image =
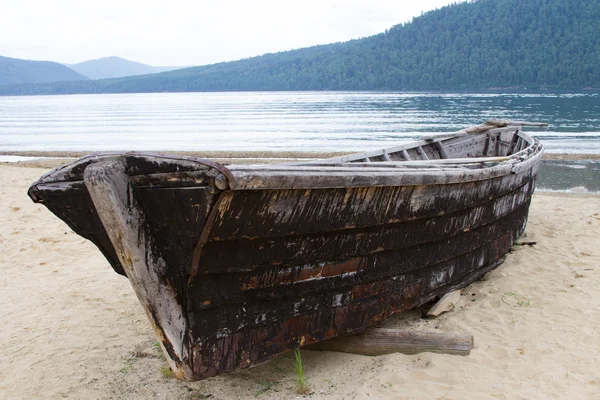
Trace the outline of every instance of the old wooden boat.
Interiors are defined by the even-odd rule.
[[[402,310],[411,309],[459,287],[465,286],[499,264],[525,227],[534,181],[542,156],[542,144],[522,131],[523,122],[494,121],[452,134],[425,138],[413,144],[305,163],[269,165],[222,165],[205,159],[136,153],[91,155],[47,173],[29,188],[29,196],[61,218],[78,234],[94,242],[116,271],[129,279],[152,324],[175,376],[194,381],[259,363],[285,351],[336,336],[358,332]]]

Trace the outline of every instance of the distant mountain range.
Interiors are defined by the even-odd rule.
[[[78,81],[87,80],[87,77],[59,63],[46,61],[35,61],[18,59],[0,56],[0,85],[11,85],[27,83],[38,83],[68,81]]]
[[[89,81],[0,86],[0,95],[95,93],[302,90],[442,90],[446,91],[495,89],[600,90],[600,0],[471,0],[428,12],[408,23],[395,26],[377,35],[357,40],[277,53],[236,61],[139,76]]]
[[[36,61],[19,59],[0,56],[0,85],[33,84],[72,81],[84,81],[109,78],[117,78],[158,73],[178,69],[184,67],[158,67],[127,60],[119,57],[107,57],[74,64],[63,64],[47,61]]]
[[[128,60],[114,56],[91,60],[75,64],[64,64],[67,66],[82,75],[94,80],[97,79],[116,78],[157,73],[179,69],[184,67],[165,67],[153,66]]]

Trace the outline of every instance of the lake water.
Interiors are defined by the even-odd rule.
[[[600,161],[591,160],[579,161],[561,161],[543,160],[536,182],[537,190],[546,191],[573,192],[587,192],[600,193]]]
[[[487,119],[513,119],[549,122],[549,127],[541,129],[527,128],[529,132],[543,140],[548,152],[600,153],[600,96],[596,94],[448,94],[426,93],[328,92],[234,92],[230,93],[182,93],[0,97],[0,153],[11,151],[188,150],[192,151],[239,150],[280,151],[354,151],[379,148],[410,141],[424,134],[452,131],[480,123]]]
[[[159,151],[163,150],[208,151],[357,151],[380,148],[411,141],[423,135],[450,132],[480,123],[488,119],[510,119],[548,122],[548,128],[527,128],[528,132],[542,140],[548,152],[600,154],[600,96],[596,94],[454,94],[420,93],[332,92],[234,92],[230,93],[181,93],[0,97],[0,161],[23,161],[23,157],[1,155],[4,151],[73,151],[132,150]],[[538,180],[538,189],[564,191],[600,191],[600,163],[593,161],[571,162],[544,161]]]

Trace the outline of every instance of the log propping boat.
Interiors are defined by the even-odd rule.
[[[523,122],[491,121],[479,126],[448,135],[425,138],[412,144],[358,154],[303,163],[268,165],[222,165],[205,159],[132,153],[90,155],[46,174],[30,187],[28,194],[36,202],[42,203],[77,233],[95,243],[117,273],[128,277],[152,324],[173,372],[180,379],[197,380],[256,364],[288,350],[341,335],[356,333],[398,312],[416,307],[449,291],[467,285],[498,265],[525,227],[534,181],[542,156],[542,145],[522,131]]]

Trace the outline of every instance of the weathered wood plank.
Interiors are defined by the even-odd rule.
[[[371,172],[367,170],[359,170],[350,175],[340,168],[339,172],[333,171],[257,171],[240,169],[232,171],[234,181],[231,187],[235,190],[279,189],[330,188],[345,187],[343,188],[364,187],[399,186],[448,184],[492,179],[504,175],[515,173],[514,167],[522,171],[539,163],[542,154],[539,150],[539,144],[523,150],[515,160],[508,163],[501,163],[481,169],[461,169],[445,171],[410,170],[404,171],[400,174],[391,168],[391,172]]]
[[[414,218],[428,218],[443,212],[447,214],[487,202],[491,192],[498,198],[520,186],[533,178],[528,172],[522,172],[484,181],[469,182],[446,185],[435,185],[371,188],[346,188],[323,190],[234,191],[231,200],[221,204],[209,240],[225,240],[312,233],[378,225],[403,221]]]
[[[341,336],[309,345],[303,348],[310,350],[342,352],[370,356],[377,356],[395,353],[400,353],[409,355],[427,352],[465,356],[469,355],[474,343],[473,335],[463,333],[431,332],[382,328],[370,328],[364,332],[347,336]]]
[[[527,123],[523,121],[509,121],[497,120],[489,123],[447,134],[433,135],[432,136],[426,135],[421,137],[419,141],[403,145],[390,147],[385,149],[392,159],[408,159],[402,157],[402,152],[410,150],[414,151],[415,146],[429,146],[432,140],[441,141],[448,144],[457,143],[465,143],[472,140],[478,133],[483,135],[490,134],[496,135],[505,133],[511,135],[522,126],[545,126],[548,124],[536,123]],[[331,160],[336,160],[340,162],[347,162],[361,160],[366,156],[371,157],[377,157],[383,154],[384,149],[331,158]],[[522,123],[526,125],[518,125]]]
[[[496,127],[511,126],[526,126],[543,127],[548,126],[548,123],[542,122],[532,122],[520,120],[499,120],[493,119],[486,122],[486,124],[492,125]]]
[[[180,188],[187,187],[209,186],[214,179],[214,178],[207,174],[205,167],[204,170],[196,171],[181,171],[166,173],[158,173],[154,174],[138,175],[130,177],[130,183],[137,189],[152,189],[174,187]]]
[[[521,137],[518,137],[517,141],[515,145],[515,152],[518,152],[522,150],[523,140]]]
[[[436,139],[435,143],[438,149],[440,155],[440,159],[449,159],[450,157],[444,145],[441,141],[437,140]]]
[[[445,171],[441,173],[435,171],[419,170],[405,171],[401,173],[393,168],[388,172],[371,171],[364,169],[353,171],[340,168],[338,171],[292,171],[246,170],[240,169],[231,172],[234,177],[233,190],[286,189],[346,188],[421,185],[448,184],[491,179],[500,176],[510,174],[512,166],[508,164],[499,164],[483,169],[465,170],[461,169]]]
[[[115,249],[124,270],[151,322],[172,370],[179,379],[191,380],[196,377],[190,365],[191,357],[186,342],[188,338],[188,323],[185,307],[171,284],[169,276],[164,275],[164,262],[153,245],[152,239],[148,233],[143,214],[138,208],[129,186],[129,180],[124,163],[119,161],[110,161],[93,164],[87,167],[84,174],[84,181],[100,218]]]
[[[146,221],[160,249],[169,249],[164,256],[167,261],[168,267],[175,276],[179,276],[183,271],[189,270],[194,247],[198,241],[204,221],[216,198],[216,194],[206,187],[186,187],[180,188],[172,187],[149,190],[143,189],[133,189],[138,203],[146,213]],[[65,221],[77,233],[93,242],[107,258],[117,273],[124,274],[120,263],[83,181],[40,184],[37,188],[37,197],[41,196],[48,209]],[[178,284],[186,283],[187,278],[173,280]]]
[[[465,229],[472,230],[492,222],[528,202],[534,186],[526,183],[524,187],[489,202],[450,214],[438,215],[425,220],[408,218],[404,221],[377,227],[376,226],[316,233],[308,235],[297,235],[256,238],[252,240],[214,241],[207,243],[202,251],[200,273],[206,273],[217,270],[217,266],[231,266],[228,270],[253,269],[262,266],[285,265],[293,261],[299,264],[316,263],[322,260],[322,255],[327,254],[330,260],[346,259],[357,254],[367,254],[417,245],[462,233]],[[237,251],[230,251],[234,245]],[[227,271],[220,267],[218,271]]]
[[[481,135],[476,138],[467,140],[445,143],[445,148],[449,155],[450,159],[461,158],[477,158],[485,156],[485,145],[487,141],[487,135]]]
[[[215,335],[201,336],[194,343],[194,370],[204,378],[234,368],[243,368],[270,359],[275,355],[290,349],[307,345],[336,336],[353,333],[364,329],[364,321],[369,321],[368,325],[374,325],[393,314],[426,303],[440,292],[463,286],[480,277],[490,269],[498,265],[499,261],[488,261],[485,255],[477,258],[477,262],[470,264],[476,268],[470,271],[467,277],[456,278],[457,284],[450,284],[450,288],[443,287],[433,291],[428,291],[428,282],[421,280],[404,282],[392,292],[381,293],[380,297],[357,301],[331,308],[327,307],[320,307],[311,312],[284,319],[283,323],[279,318],[274,322],[267,321],[263,324],[253,327],[244,326],[235,332],[225,329],[218,330]],[[518,232],[514,232],[504,241],[490,243],[492,248],[503,246],[498,251],[507,250],[512,238],[516,237]]]
[[[262,165],[258,167],[250,165],[230,166],[231,171],[251,170],[280,171],[335,171],[343,167],[345,171],[360,172],[364,172],[367,167],[369,171],[384,172],[391,168],[419,167],[429,165],[435,165],[441,167],[448,165],[459,164],[474,164],[507,161],[511,159],[509,156],[496,156],[492,157],[468,158],[428,159],[406,161],[385,161],[374,163],[353,162],[349,163],[332,163],[325,160],[322,162],[314,162],[302,164],[290,165]]]
[[[416,149],[419,154],[420,155],[422,160],[427,161],[429,160],[429,158],[426,153],[423,149],[422,146],[417,146]]]
[[[444,313],[449,311],[454,310],[461,298],[461,290],[456,290],[445,294],[426,314],[429,317],[436,317]]]
[[[262,308],[263,301],[270,301],[271,306],[278,305],[278,311],[274,309],[274,313],[281,312],[286,315],[299,310],[298,304],[288,304],[286,313],[281,310],[286,308],[285,298],[303,297],[310,292],[312,296],[301,301],[306,306],[320,307],[335,302],[331,299],[317,297],[318,293],[339,295],[345,289],[352,289],[352,299],[357,300],[379,295],[401,289],[409,277],[428,280],[424,287],[428,292],[446,285],[459,282],[475,269],[499,258],[512,242],[503,243],[499,251],[496,241],[507,232],[520,232],[526,219],[527,209],[526,205],[494,224],[450,238],[404,249],[387,251],[338,263],[340,267],[337,274],[329,276],[317,273],[310,278],[310,265],[273,266],[259,271],[213,274],[197,274],[190,282],[190,292],[200,295],[189,300],[191,309],[198,310],[199,314],[194,313],[194,320],[204,326],[214,321],[221,324],[232,317],[247,326],[252,326],[255,313],[248,311],[251,320],[244,321],[241,309],[252,310],[252,301],[258,301],[257,306]],[[389,282],[384,287],[371,285],[382,280]],[[330,268],[326,262],[312,267]],[[345,297],[341,294],[337,301],[342,302]]]
[[[98,162],[123,161],[129,165],[128,176],[150,174],[205,170],[214,164],[222,170],[223,166],[212,161],[192,157],[163,155],[147,153],[138,153],[134,152],[126,153],[115,153],[107,152],[93,154],[83,157],[73,163],[61,166],[49,172],[41,177],[38,183],[44,183],[48,181],[82,181],[85,169],[90,165]]]
[[[376,298],[401,301],[397,307],[403,308],[402,302],[409,301],[402,296],[406,288],[419,285],[419,290],[430,295],[427,300],[433,299],[437,293],[443,293],[446,287],[455,286],[475,273],[479,269],[498,259],[493,257],[497,251],[497,238],[471,251],[436,264],[404,271],[400,269],[394,273],[389,273],[387,277],[377,277],[373,278],[354,276],[350,279],[333,279],[329,285],[322,284],[318,287],[312,286],[307,293],[307,285],[291,286],[284,288],[267,288],[243,293],[238,297],[231,296],[227,297],[221,296],[216,287],[207,284],[197,288],[208,289],[208,292],[195,292],[203,295],[191,300],[191,317],[198,329],[209,331],[216,331],[225,326],[232,332],[242,329],[250,329],[329,307],[334,308],[367,301]],[[237,284],[230,279],[231,289]],[[212,283],[224,283],[213,279]],[[413,305],[422,304],[420,300]]]

